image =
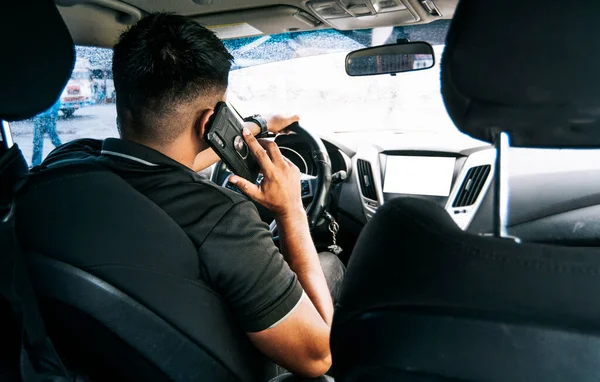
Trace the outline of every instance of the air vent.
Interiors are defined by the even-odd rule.
[[[377,197],[372,170],[370,163],[361,159],[357,159],[357,167],[361,190],[364,197],[368,198],[372,200],[377,201]]]
[[[462,183],[456,198],[453,203],[452,207],[463,207],[473,205],[477,199],[487,179],[491,169],[491,165],[484,165],[473,167],[469,169]]]

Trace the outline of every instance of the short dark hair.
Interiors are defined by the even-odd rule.
[[[233,58],[216,35],[198,23],[186,17],[165,13],[155,13],[147,16],[123,33],[114,47],[113,70],[120,134],[163,144],[171,142],[181,134],[186,127],[175,124],[164,126],[164,120],[175,107],[203,96],[213,97],[219,94],[223,95],[228,85],[228,75]]]

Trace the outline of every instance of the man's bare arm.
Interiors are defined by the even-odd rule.
[[[331,366],[331,354],[329,349],[330,327],[324,322],[312,303],[307,297],[303,296],[297,307],[284,320],[273,327],[259,332],[247,333],[253,344],[266,356],[289,371],[302,377],[313,378],[323,375]]]
[[[305,210],[301,207],[296,210],[292,210],[276,217],[277,226],[279,231],[283,255],[292,270],[296,273],[301,284],[304,290],[327,325],[331,326],[333,315],[333,305],[330,291],[327,284],[314,243],[311,237]]]
[[[274,142],[263,141],[259,143],[247,129],[243,135],[249,147],[260,165],[264,178],[259,186],[249,182],[242,178],[234,176],[229,180],[247,195],[273,212],[277,221],[285,259],[296,274],[308,298],[303,298],[297,307],[282,322],[275,326],[257,333],[248,333],[249,337],[262,352],[276,362],[294,373],[309,377],[321,375],[331,366],[331,356],[329,346],[330,327],[333,314],[333,306],[330,293],[310,233],[300,194],[300,171],[283,156]]]

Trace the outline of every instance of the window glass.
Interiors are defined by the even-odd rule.
[[[77,59],[71,78],[63,90],[59,100],[49,109],[28,120],[11,123],[14,140],[19,146],[30,166],[39,164],[55,146],[80,138],[94,138],[101,139],[118,136],[116,125],[115,93],[111,67],[112,63],[112,50],[102,48],[76,47]]]
[[[450,132],[456,130],[445,111],[439,90],[439,64],[448,22],[437,22],[421,26],[354,31],[323,30],[230,40],[224,42],[236,59],[230,77],[229,99],[244,116],[258,113],[299,113],[305,125],[321,133],[385,130]],[[119,136],[116,125],[115,92],[112,71],[112,49],[78,46],[76,63],[72,75],[56,104],[46,111],[29,120],[10,123],[14,140],[20,147],[29,165],[39,164],[56,145],[82,138],[102,139]],[[392,42],[403,36],[413,41],[423,40],[435,44],[436,66],[429,70],[400,74],[396,76],[348,77],[344,70],[344,55],[352,49]],[[512,174],[547,171],[553,172],[587,168],[598,168],[597,150],[547,150],[513,149],[510,158]]]
[[[447,113],[440,92],[440,62],[449,23],[446,19],[429,24],[406,27],[388,27],[350,31],[322,30],[287,33],[256,37],[235,39],[224,41],[235,60],[229,77],[230,81],[228,98],[244,116],[259,113],[299,113],[303,125],[322,134],[355,132],[360,131],[419,131],[451,133],[462,139]],[[428,70],[402,73],[395,76],[386,75],[359,77],[349,77],[345,70],[345,57],[351,51],[367,47],[394,43],[400,39],[428,42],[434,46],[436,65]]]

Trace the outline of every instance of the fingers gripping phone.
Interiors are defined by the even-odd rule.
[[[243,121],[237,113],[224,102],[218,102],[214,110],[213,114],[210,118],[206,127],[204,138],[207,143],[217,154],[234,174],[242,177],[254,183],[258,177],[259,169],[258,164],[249,149],[242,135],[243,125]]]

